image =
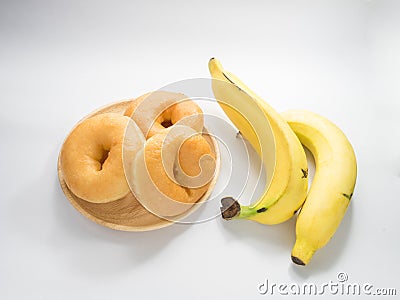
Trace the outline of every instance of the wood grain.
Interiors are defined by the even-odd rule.
[[[60,166],[60,156],[58,162],[58,176],[61,187],[66,197],[75,208],[82,214],[89,219],[103,226],[118,230],[129,231],[147,231],[162,228],[173,224],[174,222],[159,217],[146,210],[131,193],[121,199],[107,203],[90,203],[74,195],[65,183]],[[208,141],[216,158],[216,169],[215,174],[209,185],[207,192],[203,196],[197,203],[202,203],[208,199],[214,187],[219,174],[220,164],[220,155],[217,140],[207,133],[207,131],[204,127],[203,134],[204,138]],[[123,115],[130,101],[121,101],[103,107],[89,114],[79,122],[76,125],[88,118],[99,114],[111,112]],[[174,219],[178,220],[182,219],[192,213],[200,206],[196,204],[187,211]]]

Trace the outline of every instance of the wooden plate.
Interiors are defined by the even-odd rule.
[[[165,227],[174,223],[174,222],[159,217],[151,213],[142,206],[132,193],[121,199],[107,203],[90,203],[80,198],[73,194],[66,184],[63,177],[60,166],[60,156],[58,162],[58,175],[61,187],[66,197],[75,208],[82,214],[89,219],[99,224],[113,229],[127,231],[146,231],[153,230]],[[204,137],[209,143],[216,158],[216,169],[215,174],[209,185],[208,189],[201,199],[186,212],[174,218],[178,220],[182,219],[195,211],[199,207],[198,203],[206,201],[209,197],[215,185],[219,173],[220,165],[220,154],[217,142],[215,138],[207,134],[207,130],[203,129]],[[130,101],[121,101],[103,107],[93,112],[80,121],[77,125],[84,120],[88,118],[99,114],[111,112],[123,115]]]

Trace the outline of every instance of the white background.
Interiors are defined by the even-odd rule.
[[[9,1],[0,2],[0,154],[0,299],[245,299],[272,297],[259,295],[256,287],[266,279],[271,283],[322,283],[337,279],[338,272],[347,272],[349,282],[370,283],[379,288],[397,288],[399,295],[400,212],[400,87],[400,0],[277,1]],[[56,167],[58,153],[64,138],[75,123],[87,113],[107,103],[137,96],[178,80],[208,76],[207,61],[213,55],[279,111],[291,108],[309,109],[328,117],[342,128],[353,144],[358,158],[359,174],[355,193],[345,219],[331,242],[316,254],[309,266],[299,267],[292,264],[289,254],[295,239],[295,219],[276,226],[267,226],[247,221],[224,221],[219,218],[192,226],[176,225],[157,231],[140,233],[118,232],[92,223],[77,212],[64,197],[58,183]]]

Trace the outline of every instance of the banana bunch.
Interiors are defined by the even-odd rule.
[[[265,167],[267,178],[264,193],[255,203],[246,206],[229,196],[221,200],[221,211],[223,219],[248,219],[264,224],[278,224],[290,219],[300,209],[296,224],[296,241],[292,251],[292,261],[299,265],[306,265],[316,251],[326,245],[337,229],[346,211],[354,190],[357,172],[356,158],[352,146],[341,130],[328,120],[316,114],[306,111],[290,111],[280,114],[259,97],[234,75],[224,69],[218,60],[212,58],[209,62],[209,69],[213,79],[212,88],[216,99],[228,117],[257,152]],[[313,182],[308,192],[308,170],[306,157],[303,146],[307,147],[315,158],[316,170]]]

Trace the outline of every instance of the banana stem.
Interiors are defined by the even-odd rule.
[[[234,198],[230,197],[226,197],[222,199],[221,200],[221,208],[220,208],[223,219],[228,220],[232,219],[240,215],[241,209],[240,204]]]
[[[238,219],[246,219],[259,213],[261,213],[267,211],[267,208],[256,209],[249,206],[241,206],[238,201],[231,197],[226,197],[221,200],[221,212],[222,216],[225,220]]]
[[[253,216],[258,213],[260,213],[266,211],[266,209],[264,209],[258,210],[249,206],[241,206],[241,210],[239,216],[238,214],[237,218],[242,219],[247,219],[249,217]]]

